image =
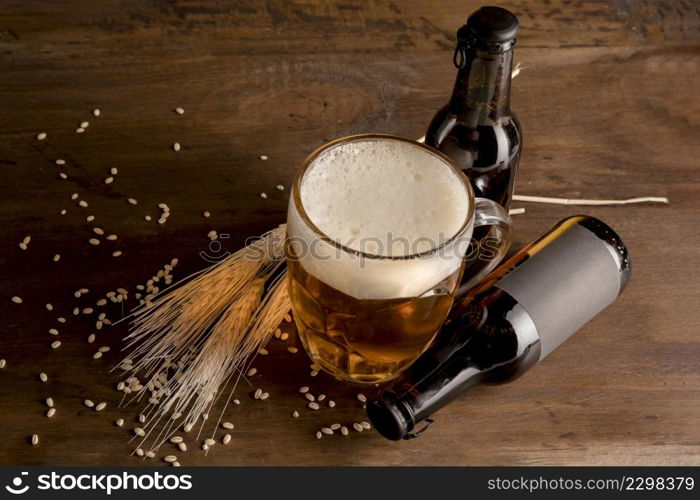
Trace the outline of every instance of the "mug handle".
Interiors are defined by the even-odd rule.
[[[471,276],[459,286],[456,296],[460,295],[476,285],[499,264],[510,248],[512,243],[512,221],[506,209],[499,204],[487,198],[475,198],[474,229],[485,226],[493,226],[490,232],[477,243],[477,254],[473,259],[482,262],[483,266],[478,269],[475,275]],[[467,270],[471,267],[468,265]],[[491,243],[495,242],[495,246]]]

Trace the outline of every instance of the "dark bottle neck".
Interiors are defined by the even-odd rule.
[[[510,93],[513,50],[495,54],[471,47],[466,53],[462,67],[458,72],[453,92],[448,106],[450,113],[456,115],[458,120],[469,126],[490,125],[503,116],[510,114]]]

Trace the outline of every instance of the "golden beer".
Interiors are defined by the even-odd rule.
[[[301,341],[313,361],[339,379],[364,383],[378,383],[392,379],[411,364],[430,344],[446,318],[462,275],[463,261],[475,223],[474,194],[465,176],[447,157],[421,144],[391,136],[361,135],[333,141],[311,154],[299,171],[293,185],[288,214],[286,253],[288,261],[290,296]]]

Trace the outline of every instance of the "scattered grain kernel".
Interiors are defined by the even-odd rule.
[[[103,410],[106,408],[107,404],[106,402],[99,402],[95,407],[95,411],[99,411],[98,412]]]
[[[177,152],[181,150],[181,146],[180,143],[176,142],[174,144],[173,142],[172,149]]]
[[[58,262],[60,260],[61,256],[60,254],[55,254],[53,257],[53,262]]]
[[[66,318],[62,317],[61,317],[60,316],[55,319],[60,323],[66,323]]]
[[[90,238],[88,241],[91,245],[96,246],[100,244],[100,240],[95,238]]]
[[[99,108],[95,108],[92,112],[92,113],[95,117],[99,117],[101,113],[101,110]]]
[[[142,428],[138,427],[137,427],[133,429],[134,434],[137,436],[141,437],[145,436],[145,432]]]
[[[4,369],[6,367],[6,363],[7,364],[5,359],[0,359],[0,369]]]
[[[280,335],[280,340],[285,341],[289,339],[289,334],[285,332]]]
[[[89,399],[85,399],[83,402],[84,405],[89,408],[93,408],[95,406],[93,401]]]
[[[54,407],[54,402],[53,398],[49,397],[45,399],[45,402],[48,408]]]
[[[87,342],[91,344],[92,343],[95,341],[95,337],[96,337],[94,333],[92,333],[88,336],[87,341]]]
[[[320,406],[315,402],[309,402],[307,406],[308,406],[308,408],[315,411],[320,409]]]
[[[120,257],[122,255],[122,251],[121,251],[117,250],[119,251],[114,251],[112,254],[113,257]]]
[[[122,427],[124,423],[124,419],[120,418],[115,421],[115,425],[118,427]]]
[[[361,424],[357,423],[353,423],[352,426],[354,430],[358,432],[362,432],[364,430]]]
[[[329,400],[327,404],[329,408],[334,408],[336,405],[335,401],[331,400]]]
[[[294,354],[298,352],[298,348],[291,346],[287,348],[287,350],[288,352]]]
[[[341,426],[340,431],[343,436],[347,436],[349,433],[349,431],[347,427],[345,426]]]
[[[277,186],[276,184],[276,189],[280,191],[283,191],[285,189],[283,185],[279,184]]]
[[[295,411],[292,412],[292,417],[295,418],[299,418],[299,412],[295,410]]]
[[[41,382],[45,382],[44,383],[48,381],[48,377],[46,373],[42,372],[39,375],[39,380],[40,378]]]
[[[316,439],[321,439],[323,435],[321,431],[317,431],[315,435],[316,437]]]
[[[175,110],[176,113],[181,115],[184,114],[185,111],[184,110],[182,107],[176,107]]]
[[[261,348],[260,350],[259,348],[258,354],[265,356],[269,354],[269,351],[267,349],[263,348]]]
[[[266,199],[268,197],[266,193],[265,192],[261,192],[259,196],[264,199]]]
[[[56,165],[61,166],[65,165],[65,160],[61,159],[56,159],[55,162]]]
[[[266,155],[260,155],[259,158],[264,161],[267,160],[268,160],[268,156]]]
[[[364,430],[368,430],[371,429],[371,425],[369,422],[363,421],[364,422],[360,422],[360,424]]]
[[[18,296],[13,296],[11,299],[12,302],[16,304],[22,304],[23,302],[22,298]]]
[[[67,180],[68,178],[67,174],[63,173],[65,172],[60,172],[59,175],[60,178],[64,180]]]
[[[209,218],[211,214],[210,213],[209,211],[204,211],[202,215],[203,215],[204,218]]]
[[[185,452],[187,451],[187,447],[186,443],[182,442],[178,444],[178,449],[183,452]]]
[[[145,453],[144,453],[143,449],[139,448],[138,448],[133,452],[137,455],[135,456],[143,457]]]
[[[223,429],[231,430],[234,429],[234,424],[230,422],[224,422],[221,424]]]
[[[212,446],[216,444],[216,442],[215,440],[211,438],[207,438],[206,440],[205,438],[204,444],[209,445],[207,446]]]
[[[57,341],[59,340],[52,342],[50,345],[52,349],[58,349],[61,345],[61,341]]]
[[[54,328],[50,328],[48,331],[49,334],[54,335],[58,335],[59,333],[59,331],[58,330]]]
[[[226,445],[227,444],[230,442],[232,437],[231,434],[228,433],[224,435],[222,439],[222,444]]]
[[[56,408],[49,408],[46,413],[46,417],[51,418],[55,415],[56,411]]]
[[[247,376],[251,377],[255,375],[257,372],[257,368],[252,368],[247,372]]]
[[[36,139],[40,141],[46,139],[47,135],[47,133],[45,132],[41,132],[37,134]]]
[[[361,403],[366,403],[367,401],[367,399],[365,395],[361,393],[358,393],[356,397],[358,401],[363,402]]]
[[[31,443],[33,446],[37,446],[39,443],[39,435],[37,434],[33,434],[31,438]]]
[[[304,394],[304,397],[309,401],[315,401],[315,396],[312,394],[307,392],[307,393]]]
[[[128,198],[128,203],[132,205],[137,205],[138,203],[138,201],[136,199],[132,198]]]
[[[326,399],[326,395],[324,394],[320,394],[317,399],[320,403],[321,402]]]
[[[303,394],[307,393],[309,391],[309,387],[307,386],[303,386],[299,388],[298,391]]]
[[[260,396],[259,400],[265,400],[269,398],[270,394],[267,392],[263,392]]]

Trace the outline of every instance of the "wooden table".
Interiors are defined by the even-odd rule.
[[[86,343],[95,315],[73,317],[72,308],[92,306],[105,292],[121,287],[131,290],[176,256],[178,278],[203,267],[210,229],[229,234],[227,250],[284,220],[288,191],[275,190],[277,184],[288,186],[303,156],[326,140],[351,133],[381,131],[417,138],[449,95],[455,73],[451,60],[455,31],[480,1],[363,2],[174,0],[149,2],[4,0],[0,28],[0,166],[3,176],[0,215],[1,356],[8,364],[0,373],[0,464],[143,464],[130,454],[129,434],[138,408],[117,408],[115,365],[125,324],[100,331],[95,345]],[[694,2],[641,0],[581,2],[520,0],[503,4],[518,14],[523,29],[515,53],[523,68],[514,83],[512,101],[525,130],[525,146],[516,192],[533,195],[602,198],[669,196],[671,204],[586,208],[515,203],[528,211],[516,217],[516,247],[532,239],[563,216],[583,212],[602,218],[618,230],[629,247],[634,267],[631,283],[621,298],[539,366],[511,385],[475,389],[438,414],[433,430],[413,442],[388,442],[373,431],[315,440],[320,425],[364,419],[355,389],[322,376],[310,379],[306,355],[286,353],[284,342],[272,341],[271,355],[256,362],[259,372],[240,393],[242,404],[227,411],[226,418],[236,423],[233,442],[205,455],[189,437],[191,451],[178,454],[182,465],[700,464],[700,351],[697,261],[700,244],[700,184],[697,173],[700,150],[700,12]],[[335,398],[338,407],[291,418],[289,413],[304,406],[296,388],[306,384]],[[88,245],[94,224],[120,236],[116,242]],[[165,226],[156,223],[159,202],[169,204],[172,214]],[[267,402],[252,401],[247,393],[260,386],[272,394]],[[109,403],[100,414],[82,406],[85,398]],[[60,328],[61,348],[49,349],[51,327]],[[57,415],[46,419],[44,397],[54,397]],[[101,360],[91,358],[101,344],[113,347]],[[103,184],[111,166],[120,170],[113,184]],[[74,191],[90,205],[83,209],[69,198]],[[106,306],[110,318],[121,318],[121,307]],[[27,251],[17,248],[26,234],[32,238]],[[83,286],[91,292],[76,300],[72,293]],[[27,444],[32,433],[40,434],[40,446]],[[91,123],[82,135],[75,130],[84,119]],[[119,416],[128,421],[122,429],[112,424]],[[58,157],[68,162],[62,169],[53,164]],[[38,381],[40,371],[48,373],[48,383]]]

